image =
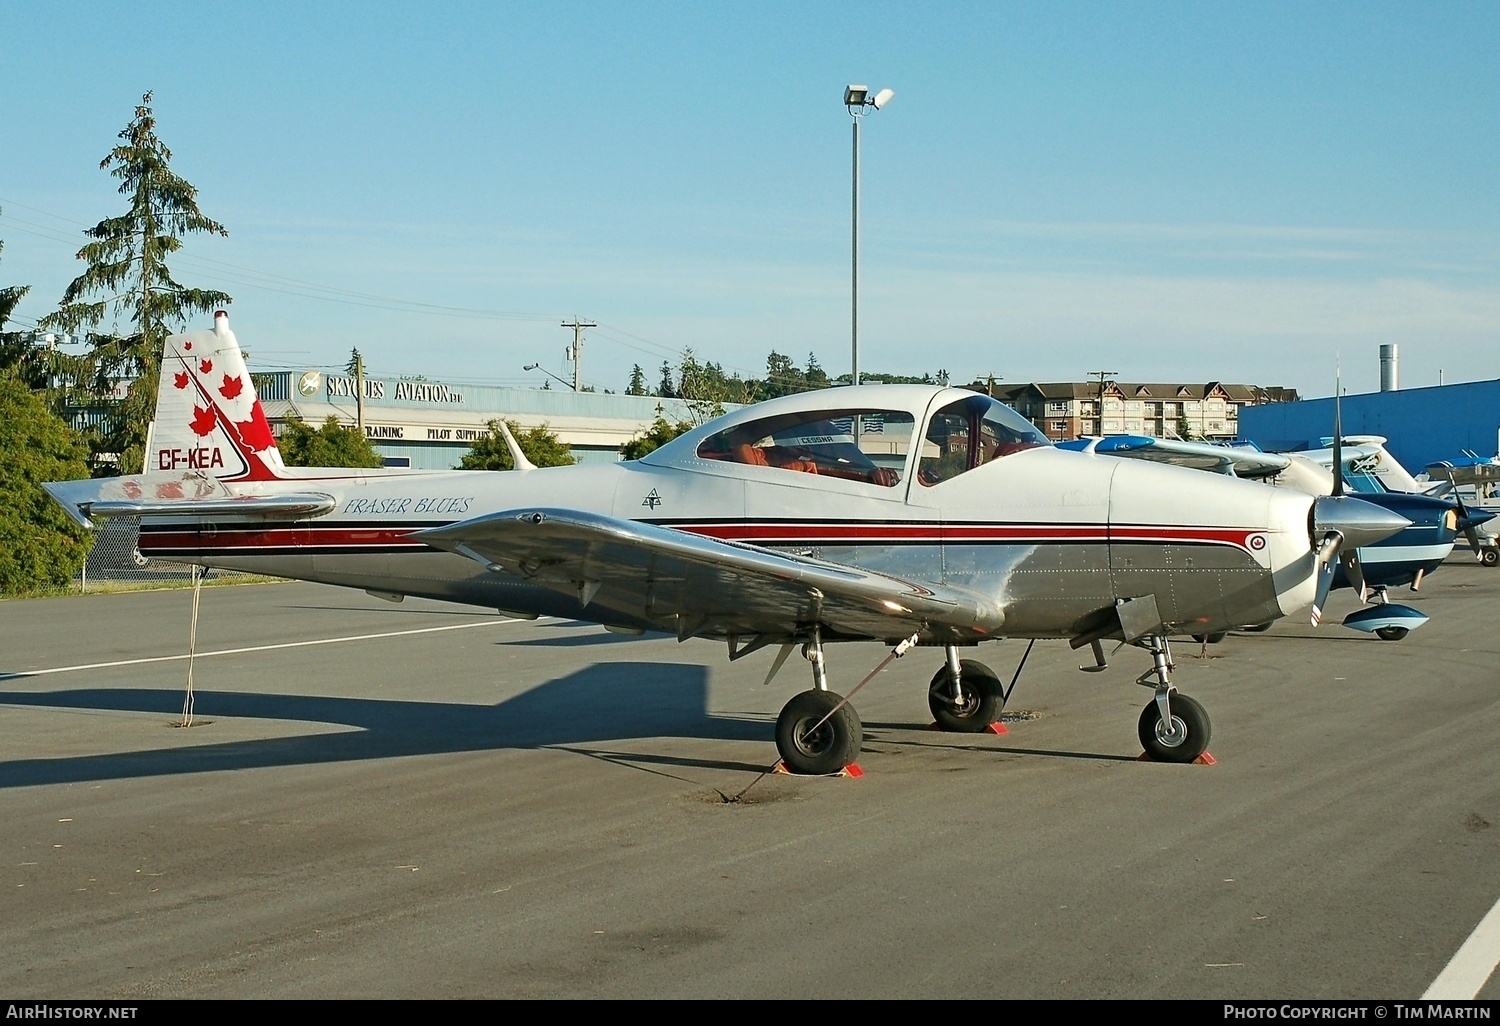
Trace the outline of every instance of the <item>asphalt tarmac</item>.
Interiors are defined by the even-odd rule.
[[[0,602],[0,946],[0,994],[8,998],[719,998],[1420,999],[1500,898],[1500,574],[1463,553],[1401,600],[1433,617],[1402,642],[1288,621],[1208,647],[1177,645],[1176,685],[1209,709],[1214,766],[1141,762],[1135,722],[1151,691],[1132,685],[1150,659],[1129,648],[1102,675],[1077,672],[1082,657],[1059,642],[1037,643],[1008,707],[1007,735],[953,735],[931,730],[925,691],[942,653],[924,648],[894,662],[854,698],[866,731],[860,779],[773,776],[775,713],[811,676],[800,658],[764,687],[772,650],[731,663],[716,643],[623,637],[567,621],[518,622],[464,608],[294,583],[204,589],[190,727],[183,727],[189,591]],[[832,688],[845,692],[887,654],[876,644],[830,647]],[[1008,681],[1026,643],[1009,641],[976,652]],[[1330,620],[1355,608],[1348,592],[1336,592]]]

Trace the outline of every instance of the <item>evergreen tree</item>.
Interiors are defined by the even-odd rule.
[[[676,398],[673,370],[669,362],[663,361],[660,368],[660,381],[656,395],[663,398]]]
[[[809,353],[807,365],[804,374],[804,379],[809,390],[829,387],[830,383],[828,376],[821,367],[814,353]]]
[[[75,524],[41,487],[42,483],[80,478],[87,474],[86,446],[66,424],[48,409],[44,401],[19,381],[0,376],[0,595],[9,596],[66,588],[81,567],[92,543],[91,533]]]
[[[635,396],[644,396],[648,394],[643,370],[639,364],[634,364],[631,375],[625,394]]]
[[[524,431],[515,420],[506,419],[505,423],[514,437],[524,456],[536,467],[571,465],[576,462],[570,450],[545,424]],[[514,461],[509,448],[498,426],[499,420],[490,420],[488,433],[474,441],[469,451],[461,460],[460,469],[501,471],[514,469]]]
[[[28,365],[32,363],[29,343],[25,333],[4,330],[6,322],[10,319],[16,306],[29,290],[29,286],[8,286],[0,289],[0,376],[20,377],[24,380],[28,378]],[[3,251],[3,241],[0,241],[0,251]],[[28,379],[27,384],[35,387]]]
[[[168,333],[185,326],[189,317],[230,303],[230,296],[220,291],[184,287],[173,278],[166,259],[181,248],[183,235],[202,233],[226,236],[228,230],[199,211],[196,188],[170,170],[171,152],[157,137],[151,92],[147,92],[100,168],[120,180],[119,192],[131,201],[125,214],[103,220],[85,233],[91,240],[76,255],[88,268],[67,287],[59,309],[42,320],[39,325],[72,333],[86,332],[92,350],[81,360],[80,373],[100,396],[109,393],[121,379],[135,379],[127,397],[114,408],[91,444],[97,453],[113,453],[117,458],[110,472],[134,472],[142,465],[146,430],[154,408],[163,342]],[[97,330],[108,320],[108,332]]]
[[[276,442],[284,463],[290,466],[377,468],[383,465],[382,457],[375,451],[370,441],[355,428],[342,426],[336,417],[330,415],[321,428],[314,429],[299,418],[288,417],[282,434]]]

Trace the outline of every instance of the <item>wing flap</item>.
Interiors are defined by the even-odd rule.
[[[930,583],[905,580],[854,567],[577,510],[542,508],[505,511],[414,534],[415,539],[477,560],[492,570],[515,574],[636,620],[644,620],[686,636],[693,634],[791,634],[814,622],[849,636],[888,638],[925,630],[944,637],[956,634],[972,639],[995,635],[1004,620],[998,607],[975,594]]]

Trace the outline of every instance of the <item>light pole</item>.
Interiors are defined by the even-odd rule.
[[[579,391],[578,385],[570,382],[558,375],[548,370],[537,363],[523,366],[524,371],[540,370],[551,378],[560,382],[576,391]]]
[[[853,120],[852,199],[852,245],[851,326],[852,346],[851,385],[860,384],[858,339],[859,221],[860,171],[860,122],[872,110],[879,110],[893,98],[895,92],[887,87],[871,97],[867,86],[852,84],[846,87],[844,102]]]

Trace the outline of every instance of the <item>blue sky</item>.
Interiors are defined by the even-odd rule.
[[[1377,387],[1379,343],[1399,343],[1403,386],[1500,377],[1500,6],[1492,3],[744,4],[11,4],[0,7],[0,91],[6,111],[0,157],[0,284],[31,284],[19,321],[45,315],[77,272],[81,229],[124,208],[100,162],[148,88],[176,170],[198,186],[203,210],[229,227],[229,238],[192,241],[174,265],[179,280],[232,293],[232,322],[257,366],[338,365],[357,344],[375,373],[541,384],[532,361],[566,378],[564,319],[594,319],[582,360],[585,382],[621,390],[635,362],[650,373],[685,347],[749,376],[772,349],[846,373],[850,357],[850,120],[840,100],[849,81],[897,92],[862,128],[861,369],[999,376],[1005,381],[1081,379],[1103,368],[1126,380],[1239,380],[1330,394],[1336,356],[1351,392]]]

